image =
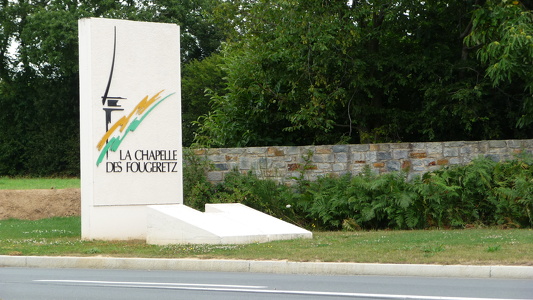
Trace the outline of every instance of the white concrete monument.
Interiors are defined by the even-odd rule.
[[[79,19],[80,89],[81,182],[82,188],[82,237],[86,239],[144,239],[146,235],[146,205],[159,204],[182,204],[181,100],[180,91],[180,34],[178,25],[95,18]]]
[[[138,22],[97,18],[79,20],[80,93],[81,178],[82,239],[114,240],[141,239],[153,244],[186,243],[240,243],[263,242],[272,240],[313,237],[311,232],[239,204],[208,204],[205,214],[183,205],[181,129],[180,60],[179,27],[173,24]]]

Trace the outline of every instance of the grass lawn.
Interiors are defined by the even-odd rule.
[[[80,239],[80,217],[75,217],[45,219],[34,221],[12,220],[0,220],[0,255],[91,256],[95,255],[120,257],[232,259],[339,262],[424,264],[515,265],[533,265],[533,229],[481,229],[447,230],[379,231],[339,232],[314,232],[314,239],[308,239],[239,245],[174,245],[162,246],[148,245],[143,241],[85,241]]]
[[[52,188],[57,189],[76,188],[80,188],[80,178],[20,178],[0,177],[0,190],[5,189],[13,190],[36,189],[50,189]]]

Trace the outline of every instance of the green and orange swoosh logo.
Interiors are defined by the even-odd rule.
[[[152,111],[156,107],[162,102],[176,93],[172,93],[164,97],[160,97],[164,90],[162,90],[150,98],[147,96],[142,99],[134,108],[129,115],[121,117],[104,135],[98,143],[96,148],[101,152],[96,163],[97,167],[101,163],[109,150],[115,152],[118,148],[129,132],[133,132]]]

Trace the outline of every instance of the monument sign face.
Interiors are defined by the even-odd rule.
[[[179,27],[174,24],[152,23],[97,18],[79,19],[80,87],[81,182],[82,186],[82,237],[86,239],[144,239],[146,234],[146,205],[182,204],[181,102],[180,89]]]

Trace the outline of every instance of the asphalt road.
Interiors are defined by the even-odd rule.
[[[373,276],[334,276],[274,274],[227,272],[161,271],[139,270],[75,269],[5,268],[0,268],[0,299],[5,300],[38,299],[119,299],[154,299],[158,300],[175,299],[312,299],[372,299],[455,300],[490,299],[533,299],[533,280],[500,279],[444,278]]]

